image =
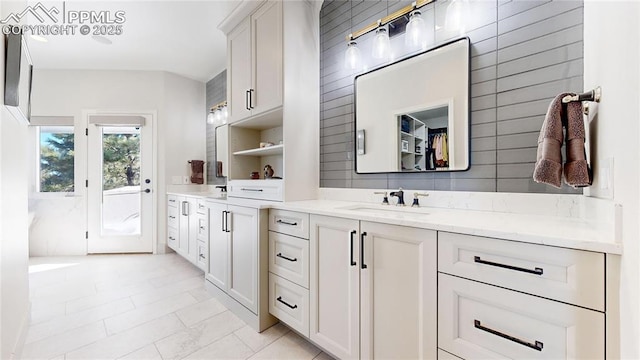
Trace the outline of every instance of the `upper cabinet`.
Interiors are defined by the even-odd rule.
[[[228,84],[229,122],[234,123],[273,110],[282,106],[283,100],[283,12],[281,1],[267,1],[257,10],[233,29],[228,35],[228,67],[229,79]]]
[[[227,138],[228,156],[227,176],[228,196],[276,201],[315,199],[319,185],[319,102],[319,7],[314,2],[270,0],[264,1],[245,0],[217,27],[227,34],[228,70],[227,88],[229,119]]]

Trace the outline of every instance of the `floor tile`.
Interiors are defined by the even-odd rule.
[[[326,353],[325,352],[321,352],[319,355],[314,358],[314,360],[333,360],[335,359]]]
[[[227,310],[219,301],[214,298],[209,299],[190,306],[177,311],[176,314],[188,328],[189,327],[195,324]]]
[[[253,328],[246,326],[235,332],[235,335],[240,339],[255,352],[256,352],[278,339],[290,331],[287,327],[279,323],[271,327],[261,333],[256,332]]]
[[[113,335],[66,354],[66,360],[81,359],[81,360],[94,359],[103,359],[107,358],[112,359],[124,356],[143,347],[170,335],[175,332],[184,328],[184,326],[178,318],[173,313],[160,318],[146,323],[139,326],[115,335]]]
[[[159,288],[155,287],[144,292],[131,296],[131,298],[137,308],[138,307],[145,305],[188,291],[198,288],[202,288],[204,281],[204,277],[199,275],[195,276],[172,283]]]
[[[249,359],[290,359],[301,360],[308,359],[310,360],[319,355],[321,351],[298,335],[292,332],[290,332],[285,335],[254,355]]]
[[[195,360],[206,359],[246,359],[255,353],[233,334],[230,334],[226,336],[184,358],[185,359]]]
[[[67,316],[66,315],[57,317],[45,322],[33,325],[29,328],[26,343],[30,343],[36,341],[52,336],[57,335],[84,325],[88,324],[119,314],[135,309],[130,299],[126,298],[93,308]]]
[[[102,320],[94,323],[83,326],[62,334],[54,336],[25,345],[22,355],[22,359],[47,359],[65,354],[65,353],[94,342],[107,336]]]
[[[121,299],[153,289],[154,287],[148,283],[144,283],[136,284],[118,288],[108,291],[99,292],[93,295],[68,301],[66,304],[66,310],[67,314],[70,314],[88,309]]]
[[[200,288],[197,288],[189,291],[190,294],[199,301],[203,301],[209,299],[213,297],[204,287]]]
[[[196,300],[189,294],[185,292],[157,302],[137,308],[131,311],[124,313],[105,319],[105,325],[109,335],[118,333],[154,319],[156,319],[196,303]]]
[[[124,356],[118,359],[129,360],[163,360],[153,343],[142,348]]]
[[[31,318],[30,323],[32,325],[47,321],[65,314],[65,303],[53,303],[53,304],[42,301],[40,302],[35,302],[31,301]]]
[[[179,359],[186,356],[239,329],[246,324],[228,310],[224,312],[173,335],[155,343],[163,359]]]

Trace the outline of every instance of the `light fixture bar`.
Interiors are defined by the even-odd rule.
[[[210,108],[211,113],[212,112],[216,110],[221,109],[223,107],[227,106],[227,102],[226,100],[214,105]]]
[[[412,4],[400,9],[389,15],[361,29],[346,36],[347,41],[356,39],[363,35],[376,29],[380,26],[383,26],[409,13],[415,9],[417,9],[437,0],[417,0]]]

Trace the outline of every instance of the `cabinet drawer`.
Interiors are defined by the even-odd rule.
[[[440,232],[438,236],[438,271],[447,273],[573,304],[597,310],[604,311],[605,285],[604,254],[532,244],[450,233]]]
[[[309,242],[306,240],[269,231],[269,271],[308,289],[309,286]]]
[[[168,228],[167,237],[167,246],[176,251],[177,251],[179,246],[178,237],[178,233],[177,229],[172,228]]]
[[[256,199],[265,200],[282,201],[283,195],[283,185],[282,180],[230,180],[227,185],[228,189],[228,197],[234,197]]]
[[[280,320],[307,337],[309,337],[309,294],[308,290],[276,275],[269,273],[269,312]]]
[[[196,211],[198,214],[207,215],[208,215],[208,208],[205,203],[205,199],[201,198],[197,198],[199,199],[196,199]]]
[[[196,238],[200,241],[208,241],[209,237],[209,218],[210,217],[199,214],[197,216],[197,234]]]
[[[202,270],[206,272],[208,268],[208,247],[207,242],[203,241],[198,241],[197,244],[197,250],[196,265]]]
[[[167,209],[167,214],[168,212],[167,219],[167,226],[170,228],[178,229],[178,221],[179,216],[178,209],[177,207],[168,206]]]
[[[603,313],[525,294],[444,274],[439,274],[438,305],[438,347],[448,352],[466,359],[566,359],[601,359],[605,357],[605,319]]]
[[[168,195],[167,198],[167,203],[169,207],[178,207],[178,202],[179,204],[178,197],[175,195]]]
[[[272,209],[269,214],[269,230],[306,239],[309,239],[309,214],[289,211]]]

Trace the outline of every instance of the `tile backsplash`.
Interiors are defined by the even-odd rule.
[[[512,1],[498,0],[470,1],[465,36],[471,38],[471,169],[465,172],[410,174],[355,174],[353,157],[354,107],[353,78],[363,71],[355,72],[344,68],[345,36],[413,2],[400,0],[363,1],[326,0],[323,5],[320,16],[321,136],[320,187],[345,188],[393,188],[401,187],[413,189],[500,192],[561,193],[578,194],[582,192],[566,186],[557,189],[532,181],[532,174],[536,156],[537,138],[549,103],[556,94],[565,91],[581,92],[583,88],[583,2],[571,0],[547,1],[542,0]],[[444,29],[444,18],[450,1],[439,0],[420,9],[430,29],[434,46],[461,35]],[[374,33],[368,33],[357,41],[366,48]],[[366,51],[361,51],[365,60],[371,62]],[[382,65],[371,63],[369,69]],[[396,59],[409,54],[396,54]]]

